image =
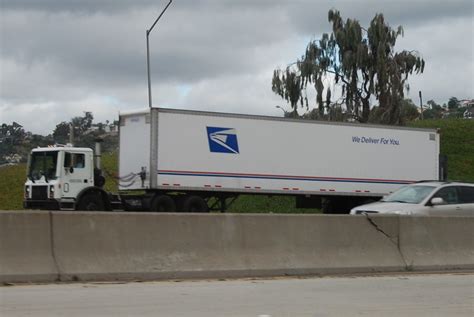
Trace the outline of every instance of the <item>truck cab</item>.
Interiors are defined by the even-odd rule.
[[[103,207],[104,202],[102,196],[104,192],[99,186],[95,186],[95,182],[94,157],[92,149],[86,148],[78,148],[70,146],[53,146],[45,148],[39,148],[33,149],[28,163],[27,178],[25,183],[24,200],[24,207],[34,209],[55,209],[68,210],[83,209],[88,210],[91,204],[96,205],[95,207]]]

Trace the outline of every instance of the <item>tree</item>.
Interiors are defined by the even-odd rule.
[[[1,125],[0,132],[0,140],[5,144],[9,143],[11,145],[15,145],[19,144],[24,141],[25,137],[26,137],[26,133],[22,126],[16,122],[13,122],[11,125],[4,123]]]
[[[70,124],[71,123],[64,122],[64,121],[56,125],[56,127],[53,132],[53,136],[55,143],[61,144],[65,144],[69,142]]]
[[[292,109],[292,117],[296,118],[298,116],[297,107],[298,102],[303,100],[302,89],[302,78],[295,73],[289,70],[291,69],[286,69],[286,71],[275,70],[273,75],[272,86],[273,91],[279,95],[289,103],[290,103]],[[285,112],[285,118],[286,116],[286,110]]]
[[[416,120],[420,118],[420,112],[418,111],[418,107],[415,105],[411,99],[404,99],[401,104],[401,119],[403,123]]]
[[[420,113],[417,107],[411,99],[405,99],[401,101],[399,120],[401,124],[419,119]],[[376,106],[371,109],[368,122],[374,123],[378,123],[382,121],[381,118],[384,113],[384,109]]]
[[[61,144],[69,143],[70,126],[72,123],[74,134],[74,143],[78,143],[83,144],[82,140],[85,136],[86,132],[92,125],[93,120],[93,116],[92,112],[85,112],[83,117],[78,116],[71,119],[69,123],[64,121],[58,124],[53,132],[53,137],[55,142]],[[89,141],[86,143],[90,143]]]
[[[316,93],[316,102],[318,117],[327,119],[331,107],[345,107],[345,113],[361,122],[368,122],[372,99],[378,100],[380,122],[390,124],[401,124],[400,113],[405,90],[409,89],[407,82],[408,76],[414,73],[423,73],[425,62],[416,51],[407,51],[395,52],[394,48],[398,36],[403,36],[403,29],[400,25],[395,31],[386,23],[382,14],[376,14],[367,29],[362,28],[358,20],[348,19],[344,22],[338,10],[329,10],[328,19],[332,26],[332,34],[323,34],[321,39],[310,41],[303,56],[284,70],[275,69],[272,81],[272,90],[288,102],[296,113],[297,102],[309,108],[306,90],[308,86],[313,87]],[[331,100],[336,86],[340,88],[340,98],[336,101]]]
[[[427,109],[423,111],[423,115],[424,119],[439,119],[443,117],[443,108],[433,100],[429,100],[427,103],[428,107]]]
[[[84,116],[82,117],[75,117],[71,119],[71,122],[74,128],[74,136],[79,138],[90,128],[91,128],[93,120],[93,116],[92,112],[84,112]]]
[[[448,102],[448,109],[450,110],[454,110],[458,108],[459,106],[459,100],[455,97],[451,97]]]

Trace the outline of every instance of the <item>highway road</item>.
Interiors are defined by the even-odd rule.
[[[0,316],[69,316],[197,316],[253,316],[257,317],[296,316],[327,317],[333,316],[474,316],[474,274],[405,274],[401,275],[294,278],[187,281],[176,281],[133,283],[107,283],[32,285],[17,285],[0,287]]]

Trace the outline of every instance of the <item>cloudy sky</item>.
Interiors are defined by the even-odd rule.
[[[398,41],[397,49],[418,50],[426,62],[425,72],[410,79],[411,92],[407,95],[418,103],[418,91],[422,90],[424,101],[432,99],[439,103],[445,103],[452,96],[462,99],[474,97],[474,2],[470,0],[341,0],[326,1],[320,0],[175,0],[150,35],[153,105],[173,108],[256,114],[281,115],[281,110],[274,106],[285,106],[284,102],[271,91],[272,72],[276,68],[282,68],[302,55],[309,40],[319,38],[323,32],[331,32],[326,13],[332,8],[338,9],[344,18],[357,18],[365,27],[377,12],[383,13],[391,26],[403,25],[406,35]],[[96,121],[117,120],[119,111],[148,107],[147,91],[145,30],[149,28],[169,0],[0,0],[0,123],[15,121],[23,125],[26,130],[41,134],[50,134],[57,123],[82,115],[84,111],[93,111]]]

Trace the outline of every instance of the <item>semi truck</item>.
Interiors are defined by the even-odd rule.
[[[241,194],[276,196],[280,195],[294,196],[297,208],[322,208],[325,213],[344,213],[356,206],[382,197],[405,185],[424,180],[445,179],[446,166],[440,158],[440,135],[438,130],[350,123],[342,123],[251,115],[155,108],[134,111],[124,111],[119,113],[118,193],[111,193],[104,190],[105,179],[101,167],[100,141],[93,149],[59,145],[33,149],[30,156],[24,194],[24,207],[69,210],[109,210],[206,212],[210,210],[224,211]]]

